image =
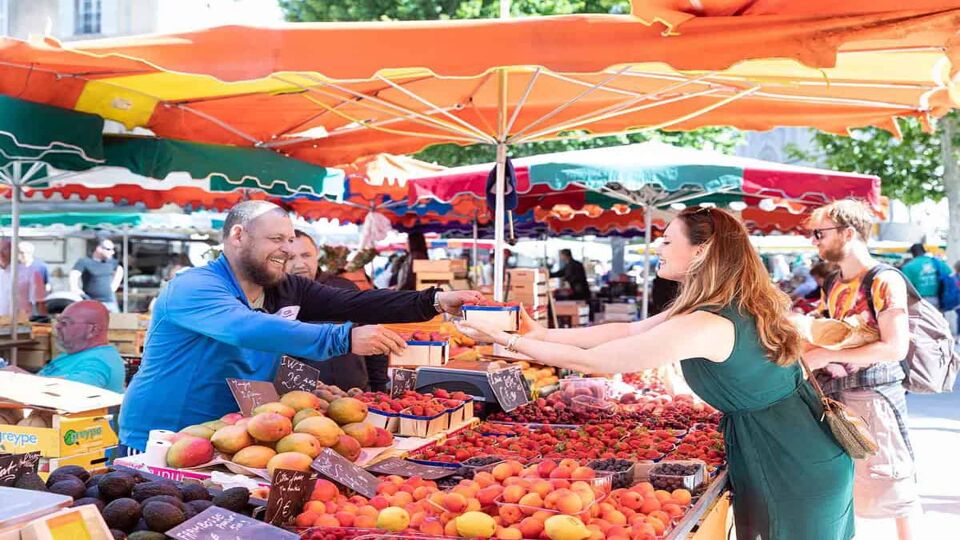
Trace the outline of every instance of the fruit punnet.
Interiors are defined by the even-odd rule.
[[[397,414],[412,409],[413,413],[420,416],[432,416],[446,410],[459,408],[466,401],[473,398],[462,392],[449,392],[443,389],[438,389],[435,394],[417,392],[409,390],[394,398],[388,394],[380,392],[368,392],[358,395],[357,399],[367,404],[370,409],[388,413]]]

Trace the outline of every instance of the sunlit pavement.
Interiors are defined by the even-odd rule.
[[[909,425],[913,444],[917,457],[921,499],[924,514],[920,520],[923,530],[917,532],[915,539],[960,539],[960,384],[953,393],[932,395],[908,395]],[[895,526],[892,520],[877,520],[857,519],[857,540],[877,540],[896,539]]]

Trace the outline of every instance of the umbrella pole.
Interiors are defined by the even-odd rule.
[[[128,312],[128,299],[129,285],[128,281],[129,277],[129,242],[128,227],[124,227],[123,232],[123,270],[124,274],[123,279],[123,307],[122,312]]]
[[[495,211],[495,253],[494,276],[494,299],[498,301],[504,301],[504,287],[505,263],[504,256],[505,214],[504,210],[505,174],[506,144],[500,142],[497,146],[496,182],[495,189],[496,198]]]
[[[650,246],[652,235],[652,211],[651,206],[647,205],[643,207],[644,212],[645,230],[644,234],[645,238],[644,269],[644,293],[643,302],[641,308],[641,318],[646,319],[648,315],[650,298],[652,295],[652,287],[649,282],[650,272],[649,264],[650,260]]]
[[[472,258],[472,262],[474,278],[474,287],[477,287],[482,279],[482,270],[479,265],[478,254],[478,222],[476,214],[475,214],[473,222],[473,235]]]
[[[20,198],[22,174],[22,164],[18,162],[13,162],[12,169],[11,187],[12,191],[11,204],[11,247],[9,264],[10,268],[10,283],[11,319],[10,338],[13,342],[17,337],[19,315],[18,258],[20,208]],[[16,345],[10,349],[10,365],[17,366],[18,353]]]

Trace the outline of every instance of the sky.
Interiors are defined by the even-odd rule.
[[[157,31],[161,33],[185,31],[200,28],[235,24],[246,25],[268,26],[275,23],[283,22],[283,15],[276,0],[164,0],[161,4]],[[184,13],[189,13],[190,17],[185,17]]]

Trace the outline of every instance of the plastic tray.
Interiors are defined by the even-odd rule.
[[[682,488],[692,492],[705,482],[707,478],[706,464],[698,460],[679,460],[675,461],[662,461],[658,463],[648,473],[650,483],[657,489],[663,489],[669,491]],[[666,474],[659,471],[669,464],[692,465],[697,467],[696,471],[692,474],[684,475]]]

